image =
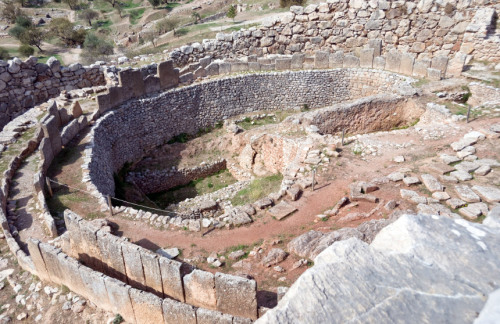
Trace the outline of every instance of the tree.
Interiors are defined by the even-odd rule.
[[[63,0],[63,2],[69,6],[71,10],[75,10],[78,9],[78,0]]]
[[[118,0],[104,0],[107,2],[111,4],[114,9],[116,5],[120,3],[119,2]]]
[[[41,48],[41,44],[45,37],[45,35],[39,28],[33,27],[29,27],[21,34],[19,39],[21,43],[37,47],[40,51],[44,51]]]
[[[102,38],[93,33],[87,33],[85,40],[83,44],[83,48],[82,55],[86,61],[90,62],[98,60],[103,59],[107,56],[113,54],[113,45]]]
[[[191,17],[194,19],[194,23],[197,24],[201,18],[200,14],[197,12],[192,12]]]
[[[158,40],[155,33],[153,31],[149,31],[142,34],[142,39],[147,42],[151,42],[154,48],[155,47],[157,46],[157,42]]]
[[[32,27],[33,25],[31,18],[28,17],[23,15],[18,15],[15,21],[16,25],[26,28]]]
[[[99,17],[99,13],[97,11],[90,9],[86,9],[82,11],[81,11],[79,15],[80,18],[86,20],[89,24],[89,26],[92,26],[92,20],[97,18]]]
[[[236,17],[237,13],[236,6],[232,5],[231,5],[228,10],[227,15],[227,17],[232,19],[234,23],[234,18]]]
[[[173,31],[175,37],[176,33],[175,27],[176,29],[179,24],[179,20],[175,18],[166,18],[164,19],[159,21],[156,25],[156,29],[159,35],[169,32],[169,31]]]
[[[0,47],[0,60],[7,60],[10,56],[8,50],[3,47]]]
[[[20,45],[22,46],[19,46],[18,50],[21,55],[25,57],[28,57],[34,54],[35,50],[34,48],[28,45],[24,44]]]
[[[15,5],[12,1],[5,3],[0,12],[0,17],[6,20],[10,23],[15,23],[18,16],[22,15],[21,9]]]
[[[59,38],[66,46],[72,46],[81,45],[84,43],[86,34],[87,33],[85,29],[74,30],[73,25],[68,19],[64,18],[55,18],[51,20],[48,26],[48,35]]]
[[[161,4],[161,0],[148,0],[149,2],[153,7],[154,8],[155,8]]]

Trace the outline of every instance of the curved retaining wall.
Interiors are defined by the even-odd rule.
[[[144,99],[133,99],[98,120],[92,131],[93,140],[91,149],[91,160],[89,164],[91,182],[102,195],[114,195],[114,185],[113,174],[119,170],[125,162],[137,161],[153,148],[166,142],[172,137],[181,133],[195,134],[200,128],[212,126],[225,118],[254,111],[301,108],[305,103],[311,108],[325,107],[335,103],[381,93],[396,93],[408,87],[407,78],[387,72],[364,69],[334,69],[332,70],[304,71],[244,75],[205,82],[169,91]]]

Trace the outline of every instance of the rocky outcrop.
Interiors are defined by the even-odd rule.
[[[405,322],[409,319],[414,322],[429,322],[472,323],[485,304],[487,295],[494,291],[500,280],[500,229],[473,223],[460,219],[456,220],[437,216],[405,215],[392,224],[383,229],[370,245],[353,238],[333,244],[315,259],[315,266],[304,273],[294,284],[275,308],[267,312],[257,323],[293,323],[398,322]]]

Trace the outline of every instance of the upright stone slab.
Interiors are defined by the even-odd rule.
[[[51,145],[52,151],[54,155],[54,157],[61,151],[62,147],[62,143],[61,136],[60,136],[58,123],[55,116],[49,116],[42,124],[42,128],[44,135],[44,137],[49,138]]]
[[[133,69],[127,69],[119,71],[118,76],[120,85],[123,89],[122,93],[125,100],[142,96],[145,92],[144,82],[141,71]]]
[[[431,61],[430,60],[422,59],[423,60],[418,60],[414,62],[413,72],[413,76],[415,76],[421,78],[426,78],[427,76],[427,70],[430,66]]]
[[[291,67],[291,59],[289,58],[277,58],[275,64],[276,70],[289,70]]]
[[[162,276],[161,275],[158,259],[158,256],[144,249],[140,249],[144,272],[146,285],[147,287],[147,291],[153,293],[159,297],[163,298]]]
[[[315,53],[314,62],[314,67],[317,69],[328,69],[329,67],[329,52],[323,51],[318,51]]]
[[[61,250],[56,248],[49,244],[40,242],[38,245],[39,247],[40,253],[45,264],[46,269],[50,276],[50,279],[53,283],[61,285],[64,284],[64,274],[59,264],[59,261],[57,257],[57,254],[61,253]]]
[[[183,303],[168,298],[164,298],[162,306],[165,323],[186,324],[196,324],[196,311],[194,307],[190,305]]]
[[[304,60],[305,56],[305,54],[301,53],[295,53],[292,55],[291,62],[291,68],[294,69],[302,69],[303,67]]]
[[[246,62],[231,62],[231,73],[239,72],[248,71],[248,63]]]
[[[144,273],[143,268],[142,261],[140,255],[140,247],[128,242],[122,242],[122,250],[128,282],[128,284],[135,288],[142,290],[146,290]]]
[[[174,87],[179,84],[179,70],[174,68],[174,63],[172,60],[168,60],[159,64],[158,65],[157,69],[159,80],[160,78],[160,83],[161,89],[166,89]]]
[[[221,311],[221,312],[253,319],[257,319],[258,314],[257,309],[257,286],[255,281],[236,276],[220,273],[216,273],[215,278],[215,284],[217,300],[217,310]]]
[[[183,302],[185,301],[182,274],[182,263],[177,261],[168,259],[163,257],[159,257],[159,263],[161,274],[163,291],[164,295]]]
[[[158,92],[161,90],[160,79],[157,77],[152,75],[148,75],[144,80],[144,86],[146,95],[147,94]]]
[[[47,110],[50,116],[53,116],[55,119],[55,124],[56,128],[58,128],[62,126],[62,122],[59,110],[55,101],[51,101],[48,105]]]
[[[112,108],[111,105],[110,101],[110,97],[109,93],[107,94],[101,94],[96,97],[97,107],[98,105],[98,110],[101,115],[105,113],[107,111]]]
[[[433,81],[437,81],[441,80],[442,76],[442,72],[440,70],[432,68],[428,68],[427,71],[427,75],[428,79]]]
[[[256,62],[248,62],[248,65],[249,71],[260,71],[261,69],[260,63]]]
[[[381,55],[382,49],[382,40],[380,39],[370,39],[368,42],[368,47],[373,49],[374,51],[374,57],[377,57]]]
[[[369,48],[367,49],[362,49],[360,53],[360,67],[368,68],[372,68],[373,66],[374,50],[373,48]]]
[[[81,254],[79,258],[85,261],[87,265],[94,269],[98,271],[103,271],[102,262],[102,258],[99,245],[97,241],[97,233],[99,228],[84,220],[79,220],[79,224],[82,242]]]
[[[39,151],[41,154],[41,158],[43,162],[42,170],[45,174],[54,159],[54,155],[52,151],[52,145],[49,138],[43,138],[40,142],[39,147]]]
[[[414,62],[415,60],[413,56],[407,53],[405,53],[401,55],[400,73],[411,76],[413,75],[413,70]]]
[[[80,250],[82,246],[82,242],[81,233],[79,225],[81,218],[80,216],[68,209],[64,210],[64,219],[66,227],[70,241],[70,251],[65,251],[65,253],[69,255],[78,259],[81,252]]]
[[[392,50],[386,53],[386,70],[387,70],[398,73],[400,72],[401,58],[401,54],[396,50]]]
[[[194,80],[194,76],[193,72],[187,72],[189,73],[182,74],[179,78],[179,83],[184,84],[188,84],[193,82]]]
[[[348,54],[344,56],[344,60],[343,64],[344,68],[355,68],[360,66],[360,59],[354,55]]]
[[[31,258],[34,264],[37,274],[40,279],[48,281],[52,281],[45,265],[42,255],[40,251],[39,246],[40,241],[35,239],[30,238],[27,242],[28,244],[28,248],[30,255]]]
[[[125,101],[123,95],[123,88],[118,86],[113,86],[108,88],[109,99],[109,103],[110,109],[118,106]]]
[[[232,324],[233,322],[233,317],[227,314],[223,314],[223,313],[211,310],[204,309],[202,308],[198,308],[196,312],[197,324]]]
[[[450,61],[447,68],[446,73],[446,77],[456,77],[460,76],[463,70],[467,56],[466,54],[459,52],[457,52],[453,58]]]
[[[104,281],[109,301],[111,305],[111,309],[115,314],[119,314],[128,322],[135,323],[136,321],[134,314],[130,297],[130,291],[131,287],[120,281],[110,277],[105,277]]]
[[[133,309],[135,315],[136,323],[141,324],[164,323],[162,304],[162,299],[153,294],[132,288],[129,291]]]
[[[231,73],[231,64],[226,62],[221,62],[223,63],[219,63],[219,74],[227,74]]]
[[[104,283],[104,275],[85,266],[79,266],[79,272],[83,282],[90,295],[84,296],[89,299],[95,304],[102,308],[107,309],[111,309],[111,304],[108,298],[106,287]]]
[[[126,271],[122,251],[122,240],[119,238],[105,231],[97,231],[97,240],[100,250],[103,264],[104,272],[110,276],[119,280],[126,283],[127,281]]]
[[[373,68],[381,70],[384,70],[386,65],[386,62],[384,57],[382,56],[378,56],[374,58],[373,63]]]
[[[448,63],[448,58],[445,56],[437,56],[433,58],[432,59],[431,64],[431,68],[439,70],[441,73],[441,77],[447,76],[446,75],[446,74]]]
[[[204,68],[200,67],[193,73],[195,79],[197,79],[202,78],[206,76],[206,70]]]
[[[183,280],[184,284],[185,294],[186,303],[199,307],[216,310],[217,304],[215,293],[215,282],[214,275],[209,272],[204,271],[196,269],[188,275],[184,276]]]
[[[219,73],[219,64],[214,62],[212,62],[206,68],[205,67],[207,76],[211,76],[218,75]]]

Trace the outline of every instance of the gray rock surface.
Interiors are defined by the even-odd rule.
[[[270,310],[255,323],[395,323],[399,322],[436,323],[472,323],[485,304],[485,296],[496,289],[491,283],[500,281],[500,230],[460,219],[455,220],[438,216],[404,215],[400,219],[383,229],[370,246],[354,238],[333,244],[316,258],[314,267],[308,270],[297,280],[275,308]],[[460,238],[460,245],[455,244]]]

